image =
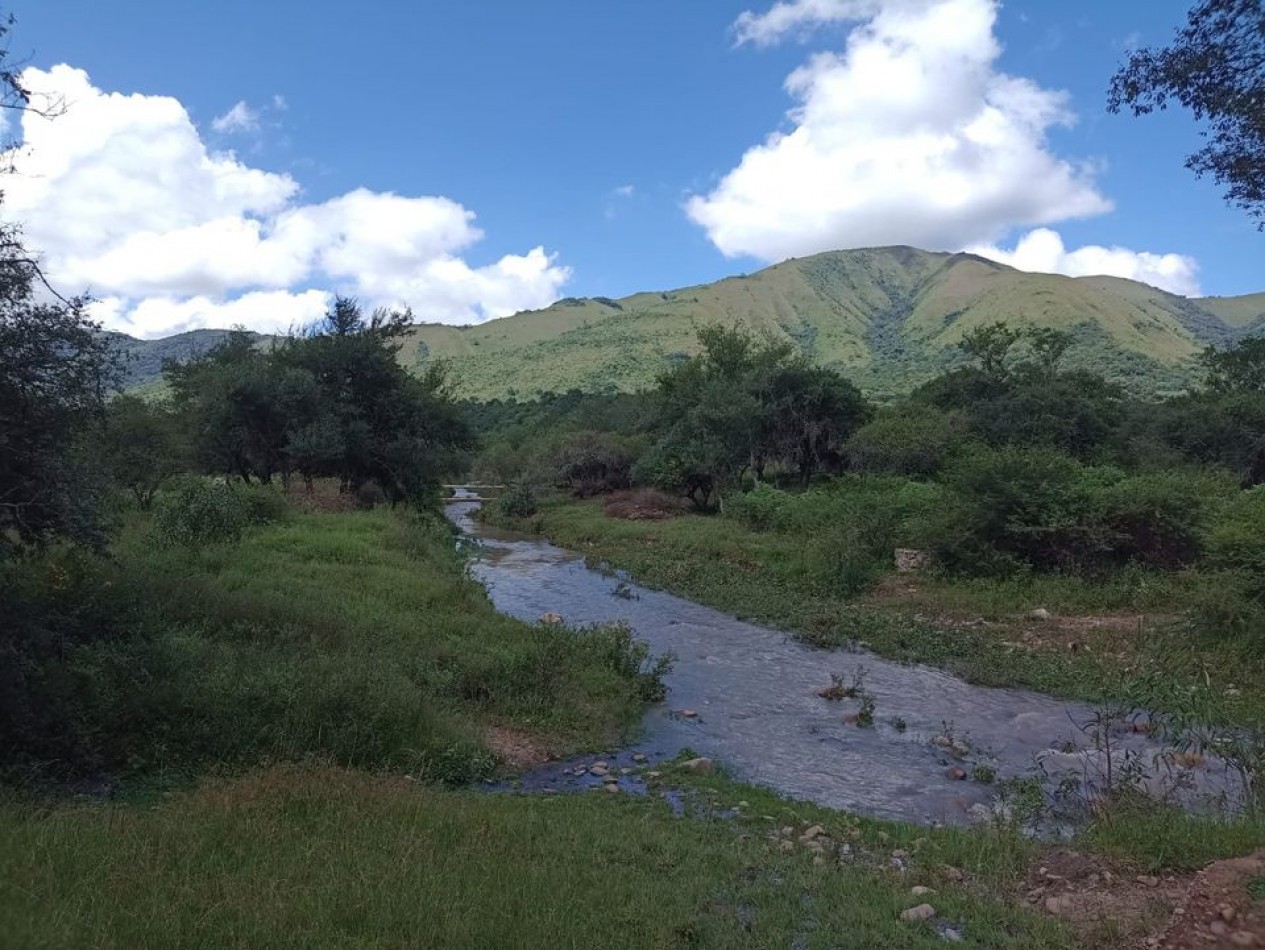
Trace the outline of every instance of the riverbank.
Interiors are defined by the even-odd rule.
[[[606,515],[600,498],[580,501],[557,497],[543,500],[531,518],[505,518],[491,509],[479,515],[491,524],[539,535],[585,556],[591,564],[622,568],[640,582],[794,634],[808,643],[830,648],[857,641],[890,660],[931,665],[981,685],[1026,687],[1050,695],[1093,702],[1133,702],[1141,706],[1167,709],[1217,724],[1265,724],[1265,656],[1231,642],[1195,635],[1181,615],[1201,588],[1217,580],[1191,573],[1160,574],[1128,572],[1100,581],[1054,576],[1029,576],[1015,580],[950,581],[931,574],[885,576],[863,593],[845,593],[802,567],[805,538],[793,534],[751,530],[731,518],[685,514],[661,520],[630,520]]]

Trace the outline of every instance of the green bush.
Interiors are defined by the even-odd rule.
[[[518,484],[510,488],[496,499],[495,504],[499,514],[508,518],[529,518],[537,513],[537,504],[534,494],[529,486],[525,484]]]
[[[965,437],[965,421],[960,413],[944,412],[929,406],[909,403],[883,411],[872,421],[857,431],[847,442],[845,451],[852,465],[860,471],[924,478],[932,477],[942,470]]]
[[[1201,553],[1204,529],[1210,513],[1233,488],[1231,479],[1176,471],[1126,477],[1096,490],[1092,516],[1096,523],[1093,527],[1103,539],[1104,553],[1114,564],[1137,563],[1147,566],[1170,569],[1193,563]]]
[[[752,530],[759,531],[787,530],[790,526],[789,509],[793,496],[764,482],[747,493],[735,495],[728,500],[725,513],[729,517]]]
[[[1223,508],[1211,526],[1206,539],[1209,563],[1214,567],[1248,572],[1265,578],[1265,485],[1250,490],[1242,492]]]
[[[181,480],[161,493],[155,506],[153,530],[160,543],[173,546],[187,546],[234,542],[238,540],[251,520],[251,503],[239,488],[223,480],[191,477]]]

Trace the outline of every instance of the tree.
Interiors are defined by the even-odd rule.
[[[471,443],[469,428],[450,398],[444,363],[430,363],[422,377],[413,377],[396,361],[397,339],[409,327],[409,314],[380,311],[365,319],[355,301],[339,297],[321,325],[265,351],[245,333],[234,333],[220,346],[196,360],[164,367],[176,406],[193,437],[198,461],[205,471],[267,482],[279,475],[284,481],[297,471],[308,482],[317,477],[337,477],[343,490],[354,491],[369,482],[375,482],[391,501],[419,500],[438,483],[440,476]]]
[[[993,379],[1004,379],[1008,373],[1007,360],[1013,348],[1023,337],[1022,331],[1010,327],[1001,321],[991,324],[978,327],[964,334],[959,344],[960,350],[969,358],[977,362],[981,371],[987,376]]]
[[[140,507],[148,509],[159,487],[173,476],[187,470],[186,448],[175,413],[166,406],[149,402],[136,396],[122,395],[108,403],[96,448],[114,482],[131,491]]]
[[[8,240],[0,243],[0,559],[58,536],[81,542],[100,543],[104,536],[97,484],[86,462],[75,452],[75,440],[101,416],[106,395],[120,377],[117,362],[99,328],[86,317],[82,299],[63,303],[36,303],[37,267],[26,258],[13,229],[0,229]]]
[[[1201,354],[1200,361],[1207,373],[1205,383],[1210,391],[1221,394],[1252,392],[1260,393],[1265,392],[1265,337],[1257,337],[1244,340],[1228,350],[1219,350],[1211,346]]]
[[[1113,113],[1128,108],[1137,116],[1165,109],[1170,100],[1175,100],[1209,126],[1204,134],[1208,144],[1187,157],[1186,166],[1200,176],[1210,174],[1225,190],[1226,202],[1244,209],[1265,229],[1265,9],[1260,0],[1202,0],[1189,11],[1186,27],[1179,29],[1169,47],[1136,49],[1111,80],[1107,106]]]

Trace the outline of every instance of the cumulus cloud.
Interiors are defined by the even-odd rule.
[[[214,131],[225,134],[258,130],[259,126],[259,114],[244,101],[238,101],[228,112],[213,119],[212,126]]]
[[[771,261],[838,247],[896,244],[955,250],[970,244],[999,240],[1013,229],[1102,213],[1112,206],[1095,186],[1093,168],[1056,157],[1047,146],[1047,130],[1073,122],[1066,95],[995,69],[1000,49],[993,33],[997,11],[996,0],[793,0],[737,22],[740,40],[768,43],[816,23],[864,19],[852,27],[843,53],[819,52],[789,76],[785,87],[798,104],[790,113],[791,130],[775,132],[747,152],[710,194],[694,196],[686,210],[726,256],[749,255]]]
[[[17,174],[6,181],[3,215],[24,224],[28,245],[44,253],[46,273],[64,290],[87,289],[100,298],[96,312],[109,326],[150,336],[198,327],[240,324],[265,331],[285,328],[319,317],[332,291],[357,295],[368,306],[411,306],[421,319],[453,323],[474,322],[546,305],[556,299],[571,273],[540,247],[476,268],[461,256],[484,237],[470,211],[451,199],[356,190],[323,202],[302,202],[300,184],[290,176],[250,167],[233,154],[210,151],[181,103],[169,97],[106,93],[94,87],[85,72],[63,65],[47,71],[28,69],[22,79],[30,88],[62,93],[71,108],[53,122],[25,113]],[[237,106],[220,118],[240,124],[244,119]],[[258,114],[241,104],[247,117]]]
[[[1075,277],[1105,275],[1137,280],[1176,294],[1187,296],[1199,296],[1201,291],[1198,279],[1198,264],[1193,258],[1175,253],[1161,254],[1138,252],[1126,248],[1091,245],[1068,251],[1060,235],[1050,229],[1036,229],[1019,239],[1012,251],[991,245],[969,248],[972,252],[1026,271],[1064,274]]]

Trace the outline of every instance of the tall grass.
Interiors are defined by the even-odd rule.
[[[448,527],[437,518],[378,512],[296,516],[285,523],[247,530],[238,542],[197,547],[156,546],[146,522],[134,523],[121,539],[113,563],[81,565],[65,593],[76,605],[109,595],[99,614],[109,633],[67,639],[58,654],[43,656],[35,698],[45,720],[33,726],[8,766],[54,779],[194,774],[207,766],[317,757],[347,766],[386,767],[455,783],[485,777],[497,764],[480,740],[487,725],[518,727],[561,749],[601,744],[627,727],[654,689],[641,669],[643,657],[624,630],[572,631],[534,627],[496,614],[481,587],[466,576]]]
[[[911,843],[925,829],[896,829],[892,840],[820,809],[783,803],[766,794],[751,794],[751,815],[730,821],[677,819],[663,803],[600,794],[551,797],[514,797],[452,792],[331,769],[279,768],[181,794],[152,809],[111,806],[64,808],[42,815],[0,804],[0,913],[7,945],[18,947],[385,947],[506,948],[787,947],[935,948],[945,943],[933,925],[900,922],[900,911],[920,901],[908,892],[913,882],[934,884],[938,912],[963,929],[966,947],[1071,948],[1072,942],[1058,924],[939,875],[949,858],[989,877],[987,862],[1002,863],[1012,880],[1022,869],[1023,849],[979,836]],[[811,851],[782,852],[768,836],[782,822],[802,828],[821,821],[838,840],[849,840],[857,865],[814,864]],[[905,874],[892,869],[888,852],[895,846],[915,850]]]

